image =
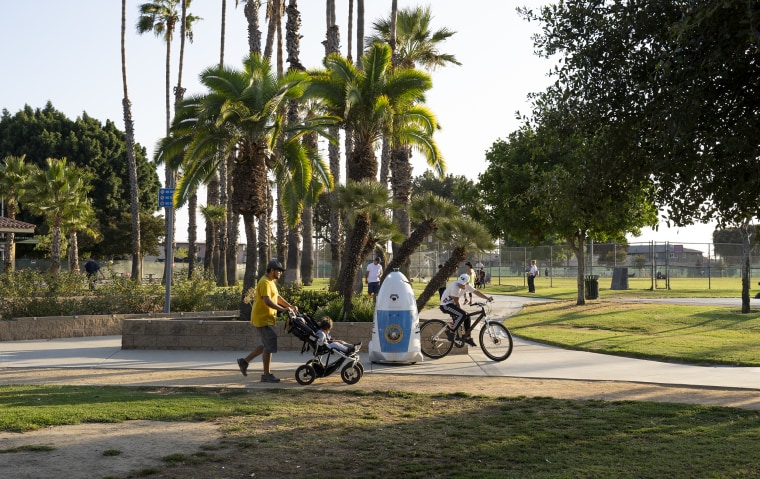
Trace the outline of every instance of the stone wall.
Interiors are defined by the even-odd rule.
[[[25,317],[8,320],[0,320],[0,341],[11,341],[102,336],[122,335],[122,323],[125,319],[144,318],[156,319],[161,318],[180,318],[187,317],[210,318],[229,318],[238,317],[239,313],[235,311],[207,311],[209,312],[129,314],[89,315],[50,317]]]
[[[255,331],[249,322],[239,321],[223,321],[204,319],[175,319],[171,320],[139,319],[123,320],[122,337],[122,349],[185,350],[224,350],[247,351],[255,349],[260,343]],[[372,323],[353,323],[335,323],[330,335],[351,343],[362,341],[366,348],[371,338]],[[301,340],[284,331],[284,322],[278,321],[276,325],[278,337],[278,349],[284,351],[300,351],[303,345]]]

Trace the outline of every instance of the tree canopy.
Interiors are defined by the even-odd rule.
[[[116,223],[124,212],[130,212],[129,193],[129,175],[125,136],[110,119],[103,124],[85,113],[75,120],[69,119],[49,102],[43,109],[27,106],[13,115],[5,109],[0,117],[0,157],[26,155],[27,163],[43,167],[47,158],[66,158],[69,163],[92,175],[92,188],[88,193],[97,217],[97,224],[92,228],[103,233],[102,242],[92,245],[91,252],[98,256],[111,255],[110,246],[116,243],[115,238],[107,234],[107,225]],[[145,149],[137,144],[136,153],[141,211],[151,215],[157,208],[158,189],[160,185],[154,164],[148,160]],[[33,222],[28,212],[22,212],[18,219]]]

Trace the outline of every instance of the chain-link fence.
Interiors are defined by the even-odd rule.
[[[600,282],[611,281],[616,270],[628,279],[624,282],[636,287],[659,289],[678,287],[679,281],[690,288],[697,287],[712,288],[718,279],[741,279],[742,244],[645,242],[626,244],[608,243],[588,243],[584,246],[585,274],[598,276]],[[561,245],[526,247],[512,247],[499,245],[494,250],[473,254],[468,258],[473,264],[482,263],[488,283],[522,286],[527,286],[525,271],[531,260],[536,259],[542,284],[552,286],[555,279],[564,285],[577,280],[578,266],[576,256],[570,247]],[[424,281],[434,275],[438,265],[449,257],[449,250],[442,245],[432,243],[421,248],[411,258],[411,276],[414,281]],[[750,254],[750,278],[760,272],[760,248],[754,247]]]

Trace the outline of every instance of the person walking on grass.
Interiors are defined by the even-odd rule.
[[[266,273],[259,281],[256,287],[251,316],[251,323],[256,329],[261,340],[261,344],[246,357],[237,360],[241,373],[246,377],[248,367],[251,361],[258,356],[262,355],[263,371],[261,382],[277,383],[281,381],[271,373],[271,362],[272,354],[277,352],[277,335],[275,327],[277,312],[297,311],[297,307],[292,305],[279,295],[276,283],[284,271],[283,267],[277,260],[271,260],[267,266]]]

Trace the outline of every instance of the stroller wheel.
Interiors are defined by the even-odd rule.
[[[302,385],[308,385],[315,381],[317,375],[315,370],[313,366],[309,364],[305,364],[297,368],[295,374],[295,378],[298,383]]]
[[[341,371],[341,377],[344,382],[348,384],[355,384],[360,380],[363,375],[363,368],[359,362],[346,365]]]

